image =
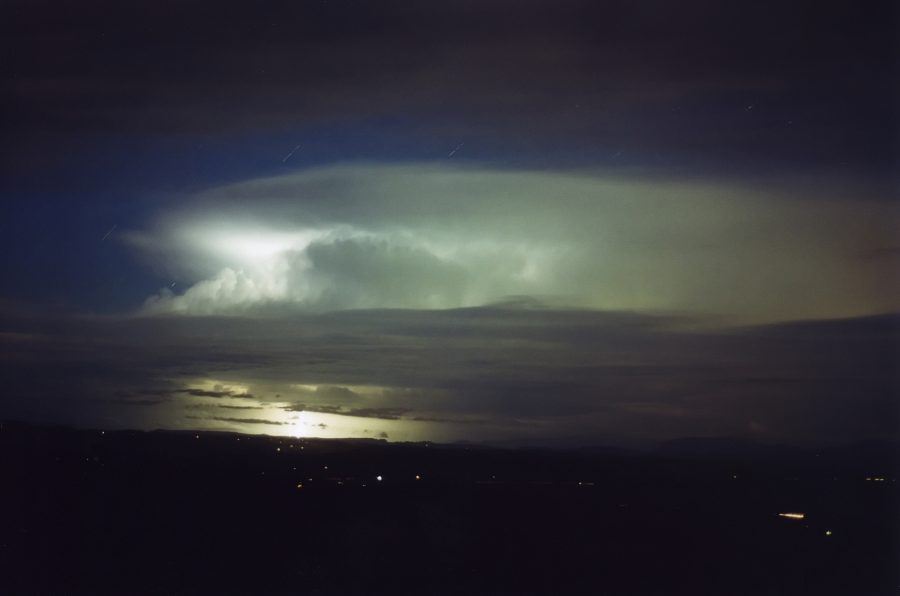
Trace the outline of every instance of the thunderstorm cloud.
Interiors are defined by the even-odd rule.
[[[183,206],[160,214],[153,226],[124,234],[126,241],[157,269],[184,280],[183,289],[165,287],[145,300],[144,313],[200,315],[273,313],[287,307],[316,311],[367,308],[455,308],[492,304],[524,296],[571,307],[692,312],[761,321],[864,315],[896,309],[895,259],[861,259],[889,241],[897,215],[895,204],[853,198],[846,189],[807,184],[801,193],[787,183],[760,191],[736,183],[614,176],[600,172],[494,170],[470,166],[349,164],[242,182],[197,193]]]

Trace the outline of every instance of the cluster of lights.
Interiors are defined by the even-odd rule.
[[[382,483],[385,479],[383,475],[376,475],[374,479],[378,483]],[[304,488],[304,481],[298,481],[296,485],[296,489],[300,489]],[[417,481],[421,481],[423,477],[419,474],[415,474],[413,478]],[[346,483],[343,480],[335,479],[337,485],[342,486]],[[313,480],[313,478],[307,478],[306,482],[311,483]],[[367,484],[366,483],[362,483],[361,486],[366,488]],[[292,469],[296,472],[296,466]],[[261,472],[261,474],[265,475],[265,472]],[[327,469],[327,466],[324,467]]]

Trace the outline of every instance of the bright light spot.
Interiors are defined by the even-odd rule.
[[[303,487],[303,486],[302,482],[299,482],[296,487],[298,489],[302,489]]]
[[[415,478],[416,480],[420,480],[421,478],[421,476],[417,474],[416,473]]]
[[[805,518],[805,514],[803,513],[778,513],[779,516],[791,519],[803,519]]]
[[[826,536],[830,536],[832,535],[832,531],[828,530],[826,530],[825,534]]]
[[[376,478],[377,481],[380,482],[384,479],[383,478],[381,475],[378,475]]]
[[[204,248],[212,254],[221,255],[247,263],[259,264],[289,250],[302,250],[323,233],[313,230],[300,230],[289,232],[261,228],[253,229],[243,229],[231,227],[220,227],[215,229],[203,228],[191,230],[193,243],[197,246]]]

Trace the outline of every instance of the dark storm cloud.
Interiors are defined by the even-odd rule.
[[[509,1],[268,3],[251,7],[235,2],[158,3],[97,1],[78,3],[27,1],[7,3],[0,29],[5,63],[2,93],[5,118],[4,172],[33,176],[75,152],[90,135],[215,133],[298,130],[322,124],[394,120],[430,138],[447,138],[441,157],[465,141],[465,152],[478,145],[528,159],[526,146],[543,148],[543,163],[562,153],[568,162],[597,146],[607,158],[633,164],[635,159],[668,166],[717,162],[743,168],[753,164],[857,165],[891,167],[895,131],[896,67],[894,7],[891,2],[665,2]]]
[[[265,409],[261,406],[243,406],[219,404],[201,403],[193,403],[184,405],[184,409],[189,410],[214,410],[219,409],[242,410],[260,410]]]
[[[363,418],[374,418],[386,420],[399,420],[411,410],[404,408],[345,408],[340,406],[328,405],[317,405],[305,404],[299,403],[283,408],[288,411],[299,412],[305,411]]]
[[[206,417],[193,415],[188,415],[183,417],[188,420],[199,421],[211,421],[257,425],[267,425],[280,426],[284,423],[265,419],[245,418],[235,417],[213,416]]]
[[[206,397],[219,398],[228,397],[251,398],[255,397],[251,394],[235,392],[230,390],[212,390],[192,389],[192,388],[179,390],[179,392],[198,397]]]
[[[3,411],[7,417],[52,419],[72,423],[168,426],[185,414],[172,403],[120,410],[108,400],[120,390],[137,397],[143,388],[175,392],[213,378],[228,391],[249,387],[270,422],[287,422],[284,408],[351,421],[354,416],[385,421],[392,437],[415,437],[410,425],[433,424],[443,438],[564,437],[603,441],[623,437],[664,438],[695,435],[752,435],[782,441],[835,440],[896,436],[898,429],[896,316],[715,330],[673,317],[590,311],[496,307],[439,311],[357,311],[319,315],[297,313],[291,318],[176,318],[133,319],[65,317],[53,320],[16,317],[3,320]],[[192,358],[199,364],[185,372],[182,363]],[[210,399],[182,393],[185,399]]]
[[[317,405],[295,404],[284,409],[291,411],[296,411],[300,412],[305,411],[309,411],[321,413],[336,414],[340,414],[343,409],[341,406],[327,405]]]
[[[210,420],[226,422],[232,422],[246,424],[251,424],[274,425],[279,426],[284,423],[263,419],[228,417],[220,417],[211,417]]]

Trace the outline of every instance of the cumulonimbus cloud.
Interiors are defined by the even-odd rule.
[[[176,288],[164,288],[146,300],[145,313],[222,314],[270,312],[286,306],[310,310],[369,308],[448,308],[483,305],[514,295],[536,296],[577,307],[643,310],[690,310],[765,320],[859,315],[896,309],[888,283],[890,263],[857,258],[885,242],[897,214],[891,205],[786,188],[765,193],[734,185],[605,176],[600,173],[495,170],[427,164],[386,165],[350,164],[243,182],[199,193],[179,209],[162,213],[153,229],[125,233],[126,239],[157,266],[183,282]]]

